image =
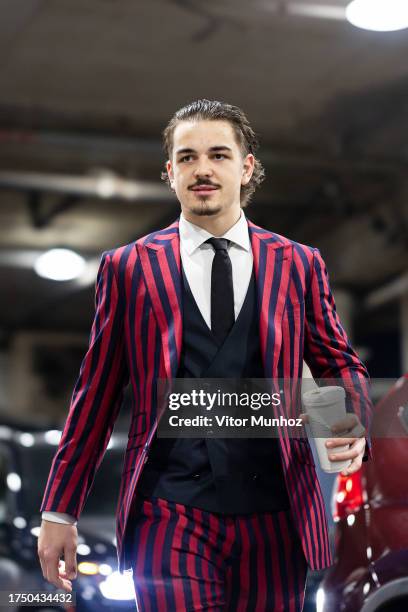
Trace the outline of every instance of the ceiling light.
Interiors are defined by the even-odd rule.
[[[52,249],[44,253],[36,259],[34,266],[36,273],[43,278],[59,281],[71,280],[80,276],[84,270],[85,266],[85,260],[78,254],[68,249]]]
[[[115,194],[116,190],[116,179],[113,177],[108,175],[106,176],[102,176],[97,179],[96,190],[99,196],[103,198],[111,198]]]
[[[346,7],[346,16],[348,21],[353,25],[360,28],[369,30],[386,32],[400,30],[408,27],[408,4],[407,0],[354,0]]]

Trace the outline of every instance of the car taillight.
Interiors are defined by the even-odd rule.
[[[348,476],[340,474],[337,477],[337,486],[334,487],[334,493],[332,501],[332,508],[333,518],[335,522],[345,518],[349,515],[357,512],[363,503],[363,494],[361,474],[361,469]]]

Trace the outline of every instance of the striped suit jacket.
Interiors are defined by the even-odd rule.
[[[182,344],[182,295],[179,224],[178,219],[169,226],[143,237],[132,243],[103,253],[96,281],[95,315],[90,334],[89,348],[83,359],[60,442],[52,463],[40,510],[65,512],[79,518],[97,470],[105,453],[122,400],[124,387],[130,382],[134,403],[116,513],[116,542],[120,572],[130,568],[124,537],[133,498],[157,425],[157,380],[176,378]],[[366,394],[368,373],[351,346],[339,319],[329,285],[327,270],[318,249],[300,244],[256,225],[246,218],[252,247],[257,288],[260,338],[265,378],[301,379],[303,359],[307,362],[315,378],[350,378],[361,384],[361,397],[357,397],[354,408],[368,432],[371,416],[371,402],[360,399]],[[282,463],[294,521],[307,562],[312,570],[325,568],[333,563],[329,543],[324,503],[309,443],[304,439],[290,439],[283,428],[279,428]]]

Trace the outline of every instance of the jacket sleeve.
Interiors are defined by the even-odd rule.
[[[57,450],[52,462],[40,510],[67,513],[78,519],[90,490],[97,470],[102,460],[112,432],[121,404],[124,390],[129,378],[124,346],[124,296],[119,296],[117,282],[110,253],[105,251],[102,255],[97,276],[95,296],[95,314],[90,334],[88,349],[83,359],[73,392],[68,414]]]
[[[369,436],[372,416],[372,406],[369,390],[369,373],[350,344],[337,312],[335,302],[329,284],[329,279],[327,269],[319,250],[313,248],[313,264],[310,285],[305,300],[306,317],[305,326],[305,341],[304,358],[310,369],[314,378],[320,383],[320,379],[334,379],[330,384],[338,384],[342,378],[346,392],[346,403],[348,412],[354,412],[359,418],[366,431],[366,447],[363,459],[365,461],[372,456],[370,434]]]

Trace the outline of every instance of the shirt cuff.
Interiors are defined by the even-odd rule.
[[[72,524],[76,526],[77,522],[76,518],[69,514],[60,512],[42,511],[42,519],[47,520],[53,522],[64,524]]]

